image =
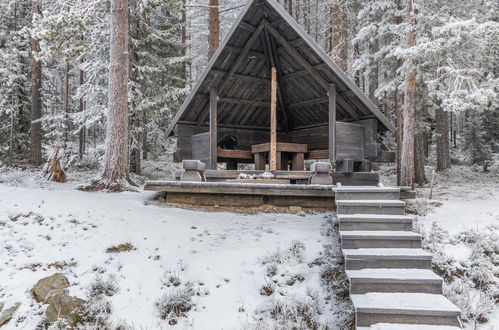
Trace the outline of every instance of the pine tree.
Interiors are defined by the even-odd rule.
[[[408,66],[406,74],[406,88],[404,97],[403,128],[403,137],[401,161],[401,184],[407,186],[413,186],[414,182],[414,131],[416,99],[416,70],[417,60],[411,59]],[[407,16],[410,26],[407,37],[407,49],[416,46],[416,20],[413,5],[413,0],[408,0],[407,5]]]
[[[184,47],[182,37],[182,8],[176,0],[166,0],[155,4],[145,1],[138,1],[131,8],[131,78],[130,88],[131,92],[130,101],[131,132],[130,136],[131,164],[132,171],[136,173],[140,172],[140,154],[141,148],[143,157],[149,152],[158,155],[165,152],[165,146],[162,142],[168,138],[163,134],[166,129],[167,119],[173,118],[174,113],[181,105],[188,91],[185,76],[185,71],[188,61],[184,53]]]
[[[106,149],[105,153],[103,174],[101,179],[103,187],[98,187],[118,191],[125,189],[130,189],[129,184],[133,183],[130,179],[128,169],[128,97],[129,66],[122,64],[127,64],[129,60],[129,55],[128,51],[129,43],[129,13],[128,0],[111,0],[111,9],[110,62],[109,83],[109,107],[106,114]]]
[[[210,8],[209,9],[209,50],[208,54],[209,60],[214,54],[219,47],[220,39],[220,33],[219,10],[219,0],[209,0],[209,4]]]
[[[30,139],[31,147],[31,163],[36,166],[42,165],[42,126],[40,120],[42,116],[41,109],[42,105],[41,102],[42,74],[42,63],[37,57],[40,50],[40,40],[35,37],[32,40],[31,52],[32,60],[31,87],[31,141]],[[41,0],[35,0],[32,5],[33,19],[36,19],[37,15],[41,14]]]
[[[12,167],[16,161],[29,158],[29,136],[31,116],[30,111],[30,85],[31,63],[29,26],[31,22],[31,15],[29,5],[12,0],[0,2],[0,12],[4,13],[0,17],[0,162],[4,161]]]

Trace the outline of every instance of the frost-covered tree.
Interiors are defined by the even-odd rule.
[[[11,165],[16,161],[26,157],[29,153],[30,109],[30,88],[31,61],[29,27],[31,20],[30,5],[12,0],[0,2],[0,58],[0,162],[5,162]]]
[[[131,124],[131,168],[135,173],[140,173],[140,151],[142,151],[142,158],[147,159],[149,152],[158,155],[165,152],[165,140],[164,131],[175,112],[180,106],[188,91],[185,70],[188,60],[184,53],[184,45],[182,44],[181,5],[178,1],[172,0],[153,1],[149,0],[135,1],[131,8],[130,32],[131,36],[131,50],[130,95],[129,100]]]

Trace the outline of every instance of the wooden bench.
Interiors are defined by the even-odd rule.
[[[248,164],[254,163],[254,157],[251,151],[247,150],[236,150],[218,149],[217,154],[217,161],[221,163],[227,163],[227,170],[237,170],[237,164],[240,163],[250,163]]]

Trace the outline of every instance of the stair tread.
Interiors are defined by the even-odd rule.
[[[357,327],[356,330],[398,330],[402,329],[407,330],[462,330],[461,328],[454,326],[448,326],[426,325],[400,324],[398,323],[378,323],[368,327]]]
[[[343,249],[343,253],[346,258],[352,258],[350,257],[359,258],[361,257],[366,258],[393,259],[403,259],[424,260],[432,258],[432,254],[418,248],[361,248],[359,249]]]
[[[336,200],[336,203],[339,207],[340,205],[349,206],[395,206],[400,207],[405,206],[405,202],[404,201],[396,200]]]
[[[340,221],[343,220],[357,220],[357,219],[365,221],[366,220],[403,220],[412,221],[414,217],[403,215],[391,215],[369,214],[340,214],[336,216]]]
[[[433,315],[437,316],[442,315],[461,315],[461,310],[441,294],[409,293],[375,293],[357,294],[351,295],[351,299],[357,312],[379,313],[390,314],[395,313],[417,315]]]
[[[389,187],[364,186],[340,186],[342,187],[333,188],[334,191],[341,192],[360,192],[358,193],[367,192],[399,192],[400,190],[399,188]]]
[[[436,274],[432,270],[422,269],[385,269],[382,268],[378,269],[347,270],[346,273],[349,279],[360,279],[368,281],[392,280],[403,281],[410,281],[414,280],[429,281],[441,282],[443,280]]]
[[[383,239],[392,239],[390,240],[398,239],[402,240],[405,239],[413,239],[417,240],[421,239],[421,235],[417,233],[410,231],[339,231],[342,238],[352,239],[355,238],[360,238]]]

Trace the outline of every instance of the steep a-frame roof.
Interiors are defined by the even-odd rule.
[[[211,88],[216,88],[219,94],[218,109],[219,127],[262,129],[269,126],[270,117],[269,113],[271,93],[270,83],[271,67],[276,67],[278,74],[278,131],[290,131],[302,128],[326,125],[328,121],[328,100],[327,93],[330,84],[335,84],[337,92],[337,121],[353,121],[377,117],[380,131],[395,130],[392,124],[380,111],[312,39],[284,9],[276,0],[250,0],[223,42],[212,58],[191,92],[174,118],[166,134],[171,135],[176,124],[186,124],[202,126],[208,125],[209,115],[209,97]]]

